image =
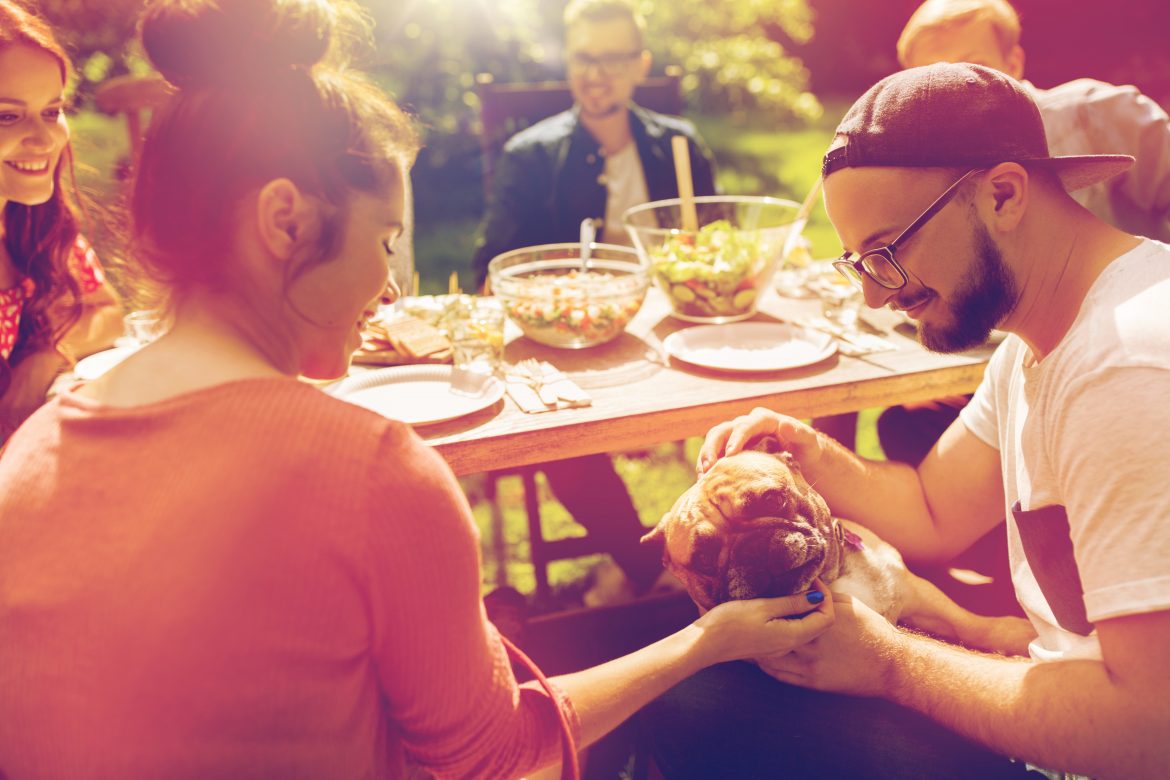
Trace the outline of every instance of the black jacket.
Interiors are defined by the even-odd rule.
[[[607,192],[603,181],[604,161],[600,145],[579,122],[576,107],[533,125],[508,140],[493,174],[488,204],[474,258],[478,285],[483,283],[490,260],[497,255],[523,246],[578,241],[581,222],[586,218],[604,219]],[[631,127],[643,168],[651,201],[678,197],[671,145],[671,137],[680,133],[688,138],[695,195],[716,194],[714,160],[691,122],[631,105]]]

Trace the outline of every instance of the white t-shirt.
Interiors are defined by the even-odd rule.
[[[607,192],[605,218],[602,236],[603,243],[630,245],[632,241],[622,221],[622,216],[628,208],[648,202],[649,196],[645,177],[636,143],[631,141],[621,151],[606,156],[604,173]]]
[[[1036,659],[1101,658],[1095,629],[1083,636],[1055,615],[1068,613],[1069,599],[1053,598],[1052,574],[1061,564],[1041,567],[1040,579],[1048,583],[1047,598],[1024,550],[1036,551],[1031,519],[1025,517],[1023,538],[1013,505],[1027,511],[1062,505],[1067,512],[1068,532],[1054,532],[1070,544],[1083,591],[1083,617],[1095,622],[1112,617],[1170,609],[1170,246],[1149,240],[1109,264],[1092,286],[1073,325],[1057,347],[1038,364],[1021,339],[1009,335],[993,356],[982,384],[960,417],[972,433],[1001,452],[1010,560],[1016,595],[1040,635],[1030,649]],[[1043,515],[1041,528],[1053,529],[1050,516]]]

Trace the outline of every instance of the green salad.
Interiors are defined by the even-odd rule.
[[[727,220],[719,220],[703,226],[697,233],[675,233],[669,236],[658,249],[650,252],[654,273],[660,284],[670,295],[676,311],[682,315],[703,318],[733,316],[750,312],[754,307],[763,272],[766,266],[761,238],[758,232],[737,229]]]
[[[523,297],[505,296],[506,312],[530,338],[555,346],[578,346],[601,343],[619,335],[641,306],[645,289],[637,287],[637,280],[633,276],[572,269],[566,273],[539,273],[524,277]]]

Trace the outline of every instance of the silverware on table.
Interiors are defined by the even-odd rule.
[[[558,399],[556,392],[548,386],[543,366],[536,358],[529,358],[520,361],[511,367],[510,372],[513,376],[528,384],[537,394],[541,402],[548,406],[556,406]]]

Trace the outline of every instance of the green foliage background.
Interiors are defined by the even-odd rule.
[[[433,149],[477,132],[477,100],[473,89],[475,73],[492,73],[498,81],[531,81],[563,77],[563,0],[365,0],[359,3],[375,24],[375,51],[359,64],[374,72],[399,101],[415,110],[430,131]],[[659,69],[671,63],[684,68],[683,88],[693,108],[728,116],[765,118],[778,127],[790,127],[820,116],[820,104],[808,89],[808,72],[776,39],[805,43],[812,37],[812,17],[807,0],[638,0],[638,7],[647,20],[647,44]],[[148,67],[134,42],[136,18],[144,4],[142,0],[40,0],[35,4],[66,40],[81,76],[83,95],[104,78],[128,72],[141,72]],[[450,158],[436,154],[436,165]]]
[[[377,25],[378,56],[374,66],[397,97],[425,117],[435,130],[449,134],[475,129],[477,101],[473,89],[475,72],[489,72],[500,82],[563,78],[563,46],[562,3],[543,0],[421,0],[399,5],[371,1],[367,6]],[[671,0],[643,0],[637,5],[647,20],[647,44],[659,68],[672,64],[681,66],[685,74],[683,87],[693,105],[706,111],[745,116],[747,111],[787,126],[820,116],[820,105],[807,88],[808,75],[802,64],[768,36],[768,25],[777,25],[792,41],[807,41],[812,34],[811,15],[806,0]]]
[[[473,89],[477,72],[491,73],[498,82],[563,79],[563,3],[546,0],[420,0],[402,4],[370,2],[366,5],[376,24],[377,51],[372,67],[392,94],[419,115],[428,130],[428,153],[419,163],[438,168],[458,162],[462,155],[474,156],[479,104]],[[807,40],[812,34],[811,15],[806,0],[671,0],[641,0],[639,7],[647,19],[647,42],[658,70],[671,63],[683,67],[683,89],[692,108],[731,117],[765,119],[775,127],[792,127],[821,116],[821,105],[808,89],[808,75],[801,63],[767,35],[768,25],[778,25],[792,40]]]
[[[424,128],[425,146],[414,169],[416,222],[415,258],[425,291],[440,292],[450,271],[459,272],[464,288],[473,286],[469,265],[478,219],[483,210],[483,191],[466,185],[481,175],[477,97],[474,90],[476,73],[487,72],[499,82],[563,79],[562,0],[420,0],[399,4],[371,1],[366,5],[375,23],[376,54],[369,67],[396,98],[418,116]],[[775,38],[798,42],[812,36],[812,15],[805,0],[640,0],[639,8],[647,20],[647,43],[658,71],[669,64],[682,66],[684,91],[692,118],[709,117],[716,132],[733,134],[743,126],[794,131],[816,124],[823,118],[823,106],[808,89],[808,71]],[[727,191],[800,197],[794,190],[780,188],[772,170],[756,176],[749,166],[747,179],[736,181]],[[706,135],[722,165],[729,170],[743,160],[723,160],[720,138]]]
[[[137,17],[144,5],[143,0],[36,0],[33,5],[53,26],[67,46],[79,76],[79,92],[83,100],[91,93],[94,85],[109,77],[130,73],[142,73],[149,70],[149,66],[139,54],[134,40]]]

